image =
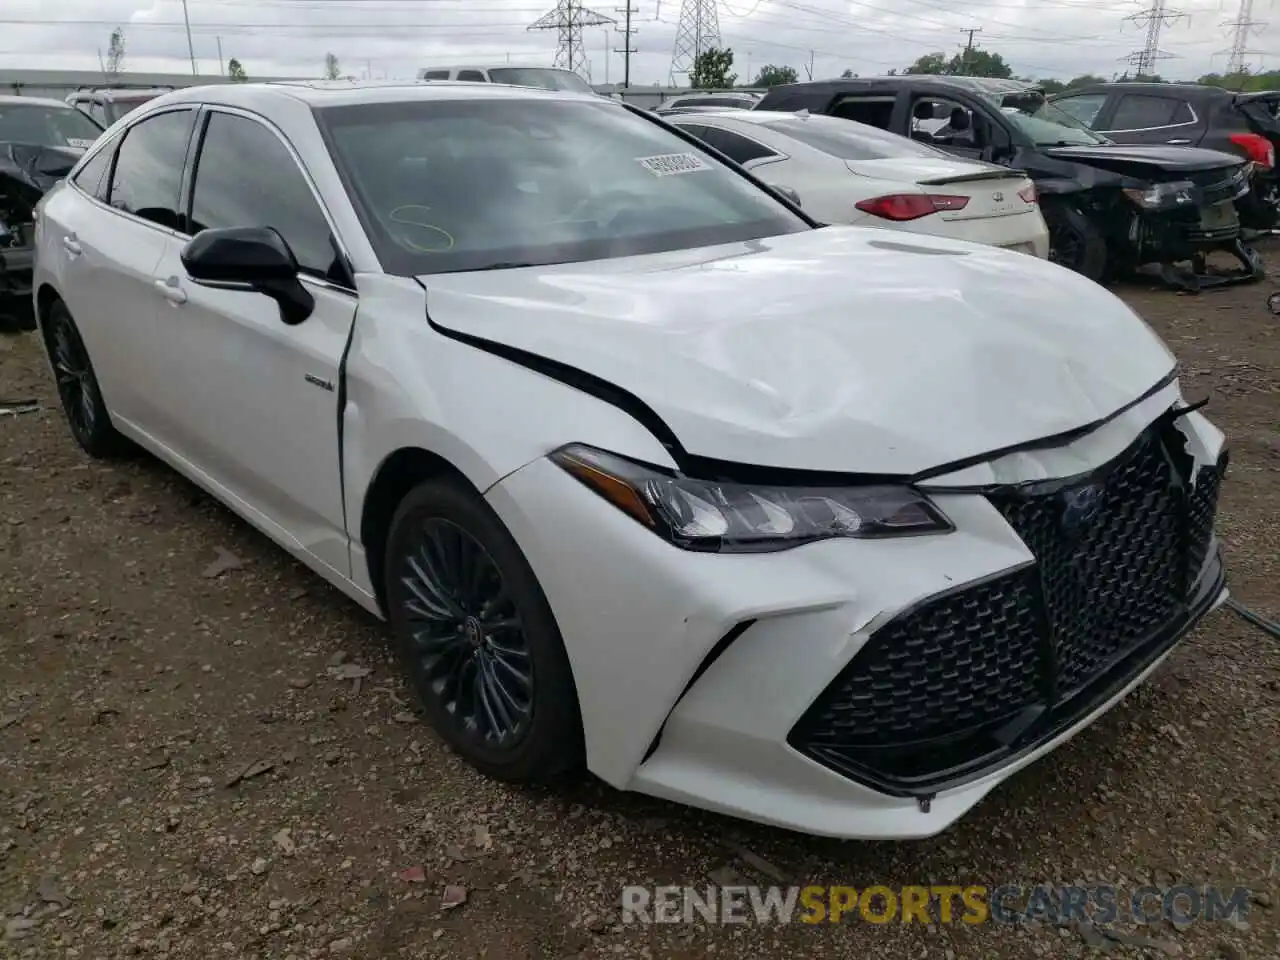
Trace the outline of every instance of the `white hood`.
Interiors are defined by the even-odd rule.
[[[498,342],[587,371],[639,397],[667,423],[689,454],[748,464],[811,470],[906,475],[1075,429],[1105,418],[1144,394],[1174,369],[1172,353],[1114,294],[1069,271],[1028,255],[927,236],[896,237],[871,228],[830,227],[761,241],[590,263],[423,277],[430,319],[438,327]]]

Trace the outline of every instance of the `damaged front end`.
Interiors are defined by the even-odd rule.
[[[1163,282],[1189,292],[1227,284],[1257,282],[1266,274],[1259,254],[1243,240],[1237,202],[1250,193],[1251,162],[1234,167],[1185,172],[1175,180],[1122,187],[1125,203],[1115,205],[1113,213],[1125,221],[1114,225],[1117,233],[1122,230],[1128,246],[1121,256],[1133,270],[1154,263]],[[1217,250],[1232,254],[1240,263],[1239,269],[1230,272],[1210,271],[1206,255]]]
[[[0,329],[35,329],[32,286],[35,246],[35,209],[43,195],[73,168],[80,154],[72,149],[21,143],[3,142],[0,146]]]

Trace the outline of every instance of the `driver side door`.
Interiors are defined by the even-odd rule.
[[[159,388],[181,414],[173,419],[178,452],[233,500],[244,515],[295,552],[300,550],[346,578],[350,573],[340,471],[338,389],[341,362],[358,307],[354,284],[313,183],[282,133],[254,115],[219,107],[207,109],[200,117],[187,220],[191,236],[207,228],[270,226],[284,237],[299,263],[299,279],[315,297],[314,313],[296,327],[283,323],[277,303],[259,292],[203,286],[189,279],[180,259],[186,240],[174,238],[156,271],[165,296],[155,334],[164,345]]]

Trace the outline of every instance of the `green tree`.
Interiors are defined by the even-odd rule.
[[[911,65],[904,70],[904,74],[917,75],[939,75],[945,73],[948,64],[944,53],[939,51],[921,56]]]
[[[950,75],[958,75],[1006,79],[1012,77],[1013,71],[999,53],[992,53],[975,47],[967,51],[955,54],[947,64],[944,72]]]
[[[1050,78],[1033,81],[1047,96],[1051,96],[1055,94],[1063,92],[1066,88],[1065,82]]]
[[[1065,83],[1065,89],[1073,89],[1100,84],[1108,82],[1105,77],[1089,74],[1085,74],[1073,78]]]
[[[106,62],[106,72],[113,77],[123,71],[125,59],[125,39],[122,27],[117,27],[112,32],[110,36]]]
[[[240,62],[235,58],[231,58],[228,63],[228,75],[232,81],[237,81],[242,82],[248,79],[246,72]]]
[[[1197,82],[1203,84],[1215,86],[1237,91],[1254,92],[1280,89],[1280,71],[1273,70],[1256,73],[1245,71],[1240,73],[1223,75],[1212,73],[1200,77]]]
[[[798,79],[798,72],[790,66],[778,66],[770,64],[761,68],[755,80],[753,85],[759,87],[771,87],[777,85],[795,83]]]
[[[721,49],[711,48],[704,51],[696,57],[692,68],[688,75],[690,87],[701,89],[727,89],[733,87],[738,76],[729,72],[733,64],[733,52],[731,48]]]
[[[336,55],[329,51],[325,56],[325,79],[334,80],[341,78],[341,69],[339,61]]]

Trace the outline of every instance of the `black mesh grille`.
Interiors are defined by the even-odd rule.
[[[1036,558],[1032,566],[930,600],[880,628],[795,727],[789,740],[796,748],[837,769],[863,771],[871,782],[946,777],[984,760],[1075,709],[1116,678],[1142,669],[1134,660],[1153,640],[1187,620],[1190,594],[1209,556],[1217,499],[1227,458],[1199,473],[1193,488],[1186,475],[1191,463],[1181,434],[1166,423],[1154,426],[1108,466],[1074,482],[1037,484],[999,489],[987,495]]]
[[[1151,436],[1108,474],[1087,484],[1026,497],[1013,493],[992,496],[992,501],[1038,560],[1046,614],[1055,640],[1056,680],[1063,695],[1074,691],[1175,614],[1186,592],[1179,546],[1184,513],[1180,486],[1158,437]]]
[[[877,745],[931,738],[960,728],[984,725],[1015,714],[1036,699],[1039,672],[1037,658],[1042,635],[1037,622],[1035,574],[1028,571],[955,594],[931,603],[877,631],[860,652],[842,688],[844,695],[830,701],[824,712],[814,739],[820,743]]]

